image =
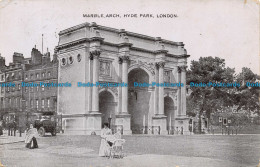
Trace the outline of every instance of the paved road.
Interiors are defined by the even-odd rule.
[[[27,167],[34,166],[45,167],[60,166],[65,167],[70,166],[79,166],[94,167],[98,166],[107,167],[128,166],[155,167],[159,166],[168,167],[166,166],[173,167],[177,166],[182,167],[221,167],[242,167],[257,166],[260,158],[260,135],[218,136],[201,135],[183,136],[124,136],[127,142],[124,148],[126,156],[124,159],[110,159],[99,157],[97,156],[100,142],[99,136],[73,136],[59,135],[55,137],[50,137],[39,138],[38,141],[40,148],[31,150],[25,148],[23,143],[17,143],[4,145],[0,145],[0,161],[6,167],[21,166]]]

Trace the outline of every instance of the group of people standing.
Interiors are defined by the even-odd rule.
[[[25,135],[26,133],[25,140],[26,148],[31,148],[29,149],[38,148],[38,144],[36,138],[36,137],[38,134],[38,132],[36,128],[34,128],[33,124],[30,124],[30,126],[27,130],[26,128]],[[3,121],[0,121],[0,136],[3,135]],[[12,124],[16,124],[14,123],[16,122],[12,123]],[[14,133],[15,135],[15,132]]]

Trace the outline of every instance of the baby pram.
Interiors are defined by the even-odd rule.
[[[122,158],[124,157],[123,150],[123,145],[125,142],[125,140],[123,139],[115,139],[112,143],[112,144],[109,149],[109,154],[108,158]]]

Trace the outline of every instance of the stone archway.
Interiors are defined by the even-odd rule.
[[[148,73],[144,70],[140,68],[136,68],[131,70],[128,74],[129,97],[128,100],[128,110],[130,115],[131,113],[131,129],[134,134],[143,133],[144,133],[144,131],[148,126],[150,118],[149,117],[149,103],[151,94],[152,93],[148,92],[148,87],[144,87],[140,88],[138,87],[134,87],[134,82],[143,83],[149,83],[149,77]]]
[[[106,90],[105,90],[99,93],[99,105],[100,113],[102,114],[101,119],[102,126],[104,122],[109,123],[110,123],[112,128],[115,124],[115,122],[116,116],[115,118],[116,104],[115,99],[112,93]]]
[[[172,135],[174,128],[174,121],[175,117],[174,108],[174,102],[172,98],[168,96],[164,97],[164,109],[165,115],[167,118],[167,129],[170,135],[171,133]]]

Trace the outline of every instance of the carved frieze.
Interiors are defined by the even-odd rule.
[[[171,79],[170,81],[171,74],[170,76],[171,72],[172,71],[164,71],[164,82],[169,83],[170,83]]]
[[[151,62],[147,62],[139,60],[130,60],[130,64],[129,68],[131,68],[133,66],[141,67],[141,66],[145,68],[149,71],[150,71],[153,76],[155,73],[155,64]]]
[[[111,62],[106,61],[102,61],[101,59],[100,64],[100,75],[109,76],[111,75]]]

